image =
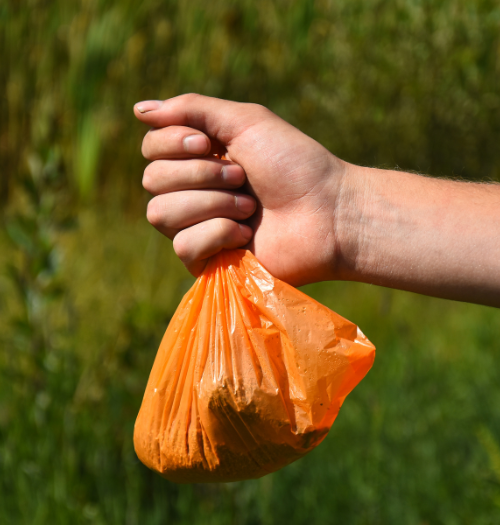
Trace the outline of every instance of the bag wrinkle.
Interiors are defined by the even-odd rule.
[[[141,461],[168,479],[181,483],[234,481],[260,477],[281,468],[305,455],[325,438],[346,396],[366,374],[373,363],[375,349],[356,326],[286,283],[272,277],[248,250],[221,251],[209,260],[205,270],[182,300],[165,333],[152,369],[134,431],[134,446]]]

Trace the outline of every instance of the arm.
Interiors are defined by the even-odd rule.
[[[201,272],[208,257],[224,248],[248,247],[273,275],[296,286],[323,280],[354,280],[441,297],[496,306],[500,306],[500,186],[439,180],[406,173],[359,167],[343,162],[312,139],[261,106],[225,101],[197,95],[184,95],[164,102],[152,101],[136,104],[135,115],[153,128],[143,141],[143,154],[153,162],[146,169],[143,184],[154,196],[148,208],[148,219],[160,231],[174,240],[174,249],[194,276]],[[227,160],[216,159],[214,153],[225,153]]]
[[[430,178],[406,173],[350,166],[356,185],[355,206],[345,210],[345,216],[340,222],[357,224],[358,231],[350,234],[358,236],[359,241],[346,240],[353,247],[348,252],[344,278],[439,297],[500,307],[500,185],[450,181]]]

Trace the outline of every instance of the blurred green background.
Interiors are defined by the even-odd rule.
[[[139,152],[144,129],[132,116],[132,104],[147,98],[165,98],[189,91],[266,105],[345,159],[360,164],[420,171],[433,175],[500,181],[500,5],[498,1],[338,0],[185,0],[74,0],[3,0],[0,4],[0,196],[1,201],[0,264],[0,524],[215,524],[219,525],[318,524],[491,524],[500,522],[500,388],[499,383],[500,311],[352,283],[330,283],[305,287],[305,291],[359,325],[379,349],[374,367],[345,403],[327,440],[307,457],[261,480],[219,485],[178,486],[162,479],[141,465],[133,452],[132,429],[157,347],[178,302],[193,281],[174,256],[170,242],[148,226],[144,213],[148,197],[140,185],[145,163]]]

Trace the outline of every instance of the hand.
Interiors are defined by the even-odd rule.
[[[164,102],[150,101],[137,104],[134,109],[137,117],[154,128],[145,136],[142,153],[152,162],[145,171],[143,184],[154,196],[148,208],[148,218],[153,225],[174,241],[174,248],[189,270],[196,276],[203,270],[207,258],[224,248],[248,247],[273,275],[295,286],[330,279],[354,280],[446,298],[500,306],[500,185],[475,184],[433,179],[412,174],[354,166],[340,160],[315,141],[261,106],[232,102],[191,94],[177,97]]]
[[[348,255],[357,250],[350,240],[354,222],[343,229],[347,206],[354,199],[354,180],[349,175],[349,165],[337,158],[322,146],[262,106],[228,101],[190,94],[163,101],[150,101],[137,104],[134,109],[136,117],[154,128],[145,135],[142,149],[144,156],[152,162],[144,173],[143,186],[155,196],[148,206],[148,219],[156,228],[174,241],[174,249],[191,273],[198,275],[204,268],[207,258],[224,248],[246,247],[252,251],[271,274],[296,286],[318,281],[339,278],[348,267]],[[228,160],[220,160],[213,154],[224,154]]]

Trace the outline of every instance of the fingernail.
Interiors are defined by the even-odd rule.
[[[246,214],[253,212],[255,208],[255,201],[252,197],[245,195],[242,195],[235,197],[236,206],[238,210]]]
[[[253,230],[248,226],[243,224],[239,224],[239,227],[242,235],[244,239],[248,239],[249,240],[253,235]]]
[[[183,142],[185,151],[192,154],[203,154],[207,153],[208,147],[208,143],[207,138],[203,135],[192,135],[184,138]]]
[[[232,185],[242,185],[244,178],[241,167],[237,165],[226,165],[222,167],[221,173],[221,177],[223,181],[227,184]]]
[[[151,100],[147,101],[139,102],[136,106],[137,110],[141,113],[145,113],[159,109],[161,107],[162,103],[161,101]]]

